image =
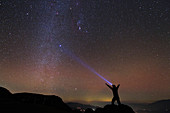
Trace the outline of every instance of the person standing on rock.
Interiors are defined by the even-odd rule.
[[[110,86],[109,84],[105,83],[112,91],[113,93],[112,105],[114,105],[114,102],[117,100],[118,105],[122,105],[121,104],[118,93],[118,89],[120,85],[120,83],[117,87],[114,85]]]

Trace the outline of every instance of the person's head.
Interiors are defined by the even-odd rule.
[[[116,86],[114,85],[111,86],[114,88],[116,88]]]

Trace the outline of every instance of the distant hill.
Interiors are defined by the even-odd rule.
[[[149,110],[156,111],[161,111],[165,112],[169,111],[169,113],[170,113],[170,99],[166,100],[163,100],[157,101],[148,105],[149,107],[148,106]]]
[[[148,104],[144,107],[137,111],[139,113],[170,113],[170,99],[166,99],[168,100],[162,100],[154,102],[155,103]]]

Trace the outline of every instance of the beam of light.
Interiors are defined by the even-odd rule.
[[[62,47],[62,45],[59,45],[60,48],[62,48],[63,52],[67,54],[67,55],[73,59],[86,68],[92,72],[99,77],[105,81],[109,84],[112,85],[112,83],[110,82],[97,72],[95,70],[82,60],[70,51],[67,50]]]

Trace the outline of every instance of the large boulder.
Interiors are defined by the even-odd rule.
[[[120,105],[107,105],[103,107],[105,108],[97,108],[95,111],[95,113],[135,113],[132,108],[126,105],[122,104]]]
[[[120,113],[135,113],[132,108],[126,105],[122,104],[118,106],[118,109]]]

